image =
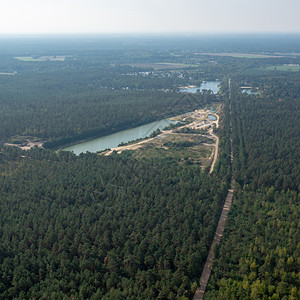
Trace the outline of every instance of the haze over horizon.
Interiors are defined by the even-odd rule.
[[[16,0],[2,3],[0,15],[0,34],[93,34],[116,33],[237,33],[300,33],[300,20],[299,16],[300,6],[300,0],[254,0],[250,1],[232,0],[216,0],[209,2],[201,0],[166,0],[162,1],[156,0],[146,1],[130,0],[126,1],[116,0],[103,0],[99,1],[93,0],[58,0],[46,1],[30,0],[26,1]]]

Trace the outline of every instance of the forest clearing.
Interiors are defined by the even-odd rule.
[[[189,121],[188,124],[169,130],[164,130],[159,134],[157,136],[133,143],[116,147],[107,151],[101,152],[100,155],[108,156],[115,152],[119,154],[127,150],[140,150],[139,156],[158,155],[162,155],[162,152],[169,151],[173,147],[177,147],[176,151],[179,156],[189,157],[189,160],[195,162],[196,159],[204,168],[211,164],[210,173],[212,173],[215,164],[218,157],[219,138],[213,132],[213,125],[217,128],[219,127],[219,117],[217,114],[213,114],[215,120],[210,120],[207,116],[212,115],[209,110],[196,110],[190,113],[181,115],[173,119],[180,122],[185,121]],[[180,148],[184,148],[183,154],[178,152]],[[197,158],[199,155],[192,155],[198,152],[200,154],[201,159]],[[187,147],[192,153],[187,152]]]

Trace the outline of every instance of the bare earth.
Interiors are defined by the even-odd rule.
[[[210,114],[216,117],[216,121],[208,120],[208,116],[211,112],[208,110],[196,110],[191,113],[185,114],[176,118],[176,119],[181,120],[192,120],[192,122],[176,129],[188,128],[195,129],[204,129],[209,127],[215,124],[218,129],[219,125],[219,116],[216,114]],[[136,150],[143,147],[143,146],[152,141],[163,138],[167,136],[176,134],[172,130],[162,131],[162,133],[155,137],[143,140],[136,143],[117,147],[105,152],[99,153],[101,155],[110,156],[115,150],[119,154],[126,150]],[[214,151],[212,165],[211,163],[210,174],[213,170],[218,157],[219,143],[219,138],[213,134],[213,130],[211,127],[207,132],[209,133],[209,137],[213,138],[217,142],[214,144],[204,144],[205,146],[210,147],[214,147]]]
[[[200,287],[198,287],[194,295],[193,300],[202,300],[209,280],[211,273],[215,256],[214,255],[214,250],[216,246],[220,243],[224,230],[225,225],[232,202],[233,195],[234,173],[232,173],[231,184],[231,189],[228,190],[228,194],[225,201],[219,221],[217,227],[211,247],[205,264],[200,278]],[[232,127],[232,124],[230,120],[230,129],[231,133],[230,136],[231,158],[231,169],[232,167],[234,155],[233,157]],[[231,99],[231,78],[228,82],[229,90],[229,99]],[[232,113],[230,105],[230,116]]]
[[[208,283],[211,273],[214,257],[214,248],[219,244],[224,231],[224,229],[228,214],[232,201],[233,194],[233,190],[229,190],[227,197],[224,204],[223,208],[214,237],[206,262],[204,266],[200,280],[200,287],[198,287],[195,293],[193,300],[202,300],[205,292],[206,287]]]
[[[218,157],[219,141],[219,137],[215,135],[212,133],[212,129],[210,129],[210,131],[209,131],[211,136],[216,140],[214,153],[214,157],[210,170],[209,174],[210,173],[212,173],[217,159]]]
[[[5,143],[4,146],[13,146],[18,147],[23,150],[28,150],[34,147],[35,146],[40,147],[38,148],[42,148],[43,142],[41,141],[37,142],[33,142],[29,141],[24,145],[23,143],[22,146],[18,145],[19,144]]]

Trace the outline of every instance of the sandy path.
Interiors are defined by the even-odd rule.
[[[217,119],[218,120],[212,122],[216,124],[216,128],[220,127],[219,126],[219,115],[215,114],[213,114]]]
[[[219,137],[213,134],[212,131],[213,131],[211,128],[210,133],[210,134],[216,141],[216,142],[214,146],[215,147],[214,154],[214,158],[212,163],[211,166],[209,173],[212,173],[217,159],[218,158],[219,142]]]
[[[166,131],[162,131],[162,133],[152,138],[149,138],[145,140],[143,140],[139,142],[132,144],[121,146],[114,148],[113,147],[110,151],[102,153],[106,156],[112,155],[113,151],[117,151],[118,154],[126,150],[135,150],[141,147],[143,143],[144,144],[147,143],[157,138],[160,138],[167,134],[173,133],[172,132],[172,130],[164,130]]]
[[[214,237],[214,238],[209,251],[206,262],[203,269],[200,280],[200,287],[198,287],[193,298],[193,300],[202,300],[209,280],[211,274],[213,262],[214,258],[215,258],[214,253],[214,249],[220,242],[221,238],[223,235],[225,225],[228,215],[229,210],[232,202],[233,192],[233,190],[229,190],[228,194],[225,201],[220,218],[218,224]]]
[[[231,184],[231,188],[228,192],[222,211],[217,227],[212,244],[211,245],[210,250],[200,278],[200,287],[198,287],[194,295],[193,300],[202,300],[209,280],[211,274],[214,258],[215,258],[214,253],[214,249],[220,242],[223,235],[225,225],[232,202],[233,194],[234,190],[233,189],[234,176],[233,165],[233,158],[232,135],[232,123],[230,120],[230,131],[231,159],[231,163],[232,173]],[[229,99],[231,99],[231,86],[230,88],[231,79],[229,79]],[[232,115],[231,106],[230,104],[230,115]]]
[[[117,151],[118,155],[119,154],[126,150],[135,150],[141,147],[141,145],[150,141],[154,139],[155,138],[151,138],[151,139],[144,140],[134,144],[129,145],[121,146],[114,148],[113,148],[109,151],[105,153],[102,153],[106,156],[112,155],[113,151]]]
[[[144,140],[141,141],[133,144],[126,145],[113,148],[107,152],[100,153],[99,155],[103,155],[108,156],[112,154],[115,151],[119,154],[126,150],[135,150],[141,148],[143,144],[145,144],[154,140],[154,139],[158,139],[164,137],[164,136],[169,134],[173,134],[172,130],[165,130],[160,134],[155,137]],[[216,120],[214,121],[203,120],[203,115],[199,115],[199,111],[190,114],[196,116],[200,116],[198,120],[195,120],[191,123],[180,127],[177,129],[187,128],[198,129],[202,128],[203,129],[213,124],[216,124],[217,129],[219,126],[219,117],[217,114],[213,114],[216,118]],[[212,128],[209,132],[212,137],[216,140],[214,157],[210,171],[210,173],[212,172],[216,161],[218,156],[219,138],[215,135],[212,132]],[[214,146],[212,145],[207,145],[210,146]],[[211,113],[207,113],[207,115],[209,114]]]

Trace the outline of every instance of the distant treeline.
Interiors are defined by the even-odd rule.
[[[101,79],[106,80],[116,86],[115,80],[122,68],[103,67],[102,74],[98,69],[94,71],[84,65],[81,70],[76,68],[64,70],[54,66],[54,70],[48,70],[44,72],[35,72],[0,78],[0,87],[1,91],[0,102],[0,141],[6,141],[13,136],[30,136],[46,141],[44,146],[49,148],[96,136],[104,135],[184,112],[207,104],[217,100],[216,95],[195,95],[193,100],[183,99],[182,93],[164,92],[156,90],[138,90],[106,89],[102,87]],[[124,84],[128,85],[128,80],[125,75]],[[150,85],[153,79],[148,79]],[[194,102],[196,98],[199,103]],[[137,83],[140,79],[135,79]]]

